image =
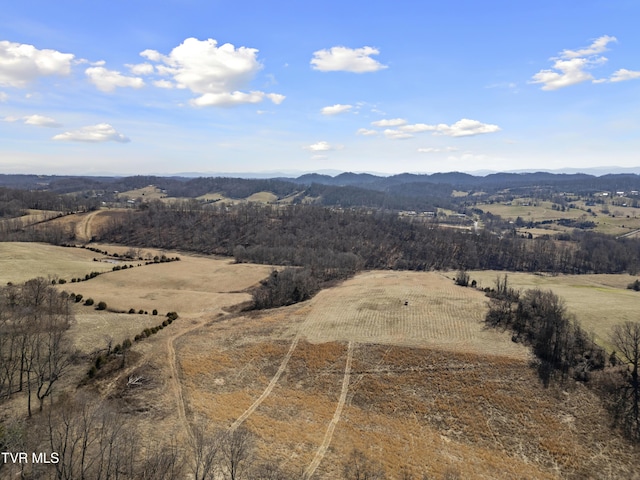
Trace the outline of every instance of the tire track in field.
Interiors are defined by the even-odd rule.
[[[258,399],[239,417],[237,418],[229,428],[230,433],[231,432],[235,431],[260,405],[270,394],[284,371],[291,357],[293,352],[297,346],[300,336],[298,333],[292,342],[288,352],[283,359],[276,373],[272,378],[269,384]]]
[[[303,478],[310,479],[323,459],[331,442],[334,431],[337,424],[340,420],[341,414],[346,401],[350,380],[351,367],[353,355],[354,342],[350,341],[348,345],[347,357],[345,367],[341,393],[339,399],[334,415],[328,427],[321,445],[317,451],[313,460],[304,473]]]
[[[92,233],[91,226],[92,221],[95,216],[101,212],[99,210],[91,212],[84,217],[75,227],[75,234],[78,239],[85,242],[90,242],[92,237]]]

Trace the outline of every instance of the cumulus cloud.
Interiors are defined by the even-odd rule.
[[[626,69],[620,69],[613,73],[610,79],[611,82],[617,82],[635,79],[640,79],[640,71],[633,71]]]
[[[368,136],[373,136],[378,134],[378,131],[371,129],[360,128],[356,133],[359,135]]]
[[[394,139],[404,139],[411,138],[414,136],[410,134],[399,130],[389,129],[385,129],[383,133],[387,138]]]
[[[154,50],[145,50],[139,55],[155,63],[155,71],[161,75],[172,79],[153,83],[162,88],[188,89],[199,96],[191,101],[192,106],[229,106],[258,103],[267,99],[278,105],[285,97],[279,94],[256,91],[244,92],[240,90],[248,86],[262,66],[257,59],[258,49],[235,46],[229,43],[218,46],[218,41],[211,39],[201,41],[195,38],[189,38],[166,55]]]
[[[332,106],[328,106],[321,109],[321,113],[324,115],[335,115],[347,112],[353,108],[353,106],[351,105],[336,104]]]
[[[314,152],[321,152],[335,150],[341,148],[340,146],[333,146],[327,142],[325,141],[318,141],[320,142],[303,147],[306,151],[307,150]]]
[[[77,130],[65,132],[54,136],[52,140],[63,141],[73,141],[93,143],[99,143],[111,141],[122,143],[130,142],[130,139],[122,134],[116,131],[114,127],[106,123],[102,123],[96,125],[83,127]]]
[[[476,120],[466,119],[462,119],[451,125],[439,124],[435,127],[434,135],[442,135],[455,137],[470,136],[497,132],[501,130],[499,126],[491,124],[486,124]]]
[[[62,125],[52,118],[36,114],[24,117],[24,123],[28,125],[38,126],[43,127],[61,127]]]
[[[445,123],[429,125],[424,123],[408,124],[405,119],[397,118],[395,119],[386,119],[372,122],[372,125],[379,127],[398,127],[396,128],[387,128],[382,132],[387,138],[394,139],[404,139],[413,137],[413,134],[431,131],[433,135],[457,137],[468,136],[497,132],[501,130],[498,125],[486,124],[479,121],[464,118],[451,125],[443,124]],[[378,131],[361,128],[357,132],[357,134],[364,135],[375,135]]]
[[[103,67],[90,67],[85,70],[85,74],[89,77],[90,81],[100,90],[104,92],[111,92],[118,87],[123,87],[140,88],[145,85],[143,79],[138,77],[130,77],[123,75],[119,72],[114,70],[109,70]]]
[[[590,46],[575,50],[564,49],[557,57],[550,58],[554,63],[551,69],[543,69],[534,75],[530,83],[542,85],[542,90],[555,90],[585,82],[602,83],[608,79],[597,79],[587,70],[600,66],[607,62],[607,58],[599,54],[608,50],[607,45],[618,40],[612,36],[605,35],[596,39]],[[616,75],[620,72],[629,72],[623,69],[616,71],[609,81],[613,82],[631,79],[624,74]]]
[[[377,55],[380,53],[378,49],[367,46],[360,48],[353,49],[341,46],[337,46],[329,49],[320,50],[313,53],[313,58],[310,63],[313,69],[326,72],[331,71],[345,71],[359,73],[374,72],[388,67],[373,59],[370,55]]]
[[[433,131],[437,129],[437,126],[433,125],[429,125],[422,123],[417,124],[403,125],[399,127],[400,130],[405,132],[412,133],[419,133],[427,131]]]
[[[149,75],[153,73],[154,69],[153,65],[146,63],[139,64],[124,64],[130,71],[134,75]]]
[[[0,85],[22,88],[32,81],[40,77],[59,75],[68,75],[71,70],[71,64],[74,58],[73,54],[62,53],[56,50],[44,49],[40,50],[31,45],[4,41],[0,41]]]
[[[382,127],[395,127],[397,126],[404,125],[408,122],[404,119],[398,118],[394,119],[385,119],[377,121],[372,122],[371,124],[375,126]]]
[[[170,81],[168,80],[158,80],[153,82],[153,85],[159,88],[170,89],[177,87]]]

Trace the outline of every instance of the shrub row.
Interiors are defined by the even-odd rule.
[[[169,325],[179,317],[176,312],[168,312],[166,315],[167,318],[160,324],[156,326],[150,328],[146,328],[139,334],[134,337],[134,341],[140,341],[156,333],[160,330],[164,328]]]

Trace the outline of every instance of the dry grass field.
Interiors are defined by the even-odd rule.
[[[564,212],[552,209],[552,202],[542,201],[533,202],[532,200],[522,198],[515,200],[509,204],[495,203],[478,204],[478,208],[509,220],[515,221],[517,217],[521,217],[525,222],[566,219],[593,221],[596,225],[594,231],[601,233],[618,236],[640,228],[640,210],[636,208],[610,205],[600,205],[592,207],[588,207],[582,202],[573,202],[584,209],[568,209]],[[550,230],[564,231],[573,229],[556,225],[549,225]],[[587,207],[598,215],[594,216],[587,212]],[[610,214],[601,212],[606,207]]]
[[[311,342],[352,341],[363,343],[381,343],[397,345],[425,346],[458,351],[481,353],[492,353],[499,349],[502,354],[522,358],[526,357],[526,350],[520,346],[504,341],[505,337],[485,328],[483,322],[487,309],[487,300],[483,293],[469,288],[461,288],[439,273],[373,271],[360,274],[335,288],[324,290],[308,303],[310,311],[297,321],[301,324],[293,327]]]
[[[380,463],[390,479],[401,479],[404,471],[416,478],[523,478],[635,478],[639,452],[610,431],[606,413],[591,391],[578,384],[544,389],[530,364],[529,351],[497,332],[483,330],[480,320],[486,307],[481,293],[454,286],[451,280],[434,273],[367,272],[321,293],[306,303],[259,313],[216,320],[177,339],[175,346],[186,414],[193,422],[223,429],[237,424],[239,418],[258,438],[256,449],[259,459],[273,461],[294,476],[312,473],[311,479],[342,479],[342,468],[354,448]],[[404,310],[406,300],[419,311]]]
[[[152,185],[144,187],[119,193],[117,197],[131,199],[133,200],[140,199],[140,198],[147,201],[152,200],[157,200],[166,198],[166,193],[163,193],[161,189]]]
[[[117,343],[161,322],[166,311],[178,311],[180,318],[156,334],[133,345],[125,368],[98,380],[89,387],[117,404],[130,426],[153,438],[172,439],[186,447],[191,425],[206,425],[211,431],[245,426],[255,435],[255,461],[271,461],[295,478],[341,480],[342,468],[355,448],[380,465],[390,479],[423,479],[482,479],[639,478],[640,450],[610,431],[608,416],[593,393],[579,383],[544,389],[537,377],[528,348],[511,342],[509,333],[483,328],[488,299],[478,290],[455,286],[450,273],[379,271],[364,272],[299,304],[260,312],[229,313],[231,307],[250,299],[247,289],[269,275],[270,266],[235,264],[230,260],[140,248],[138,255],[180,256],[180,261],[142,266],[106,273],[88,281],[57,286],[106,303],[111,310],[159,310],[159,316],[102,312],[77,303],[76,322],[71,331],[76,348],[86,353],[105,347],[109,338]],[[601,303],[618,316],[632,315],[633,293],[625,288],[634,277],[609,275],[565,277],[510,274],[511,286],[557,288],[569,306],[585,304],[576,314],[583,323],[597,321],[580,318]],[[43,271],[75,265],[77,276],[103,267],[110,271],[113,263],[92,261],[100,255],[85,249],[0,243],[3,272],[28,271],[29,258],[39,255],[36,269]],[[492,286],[498,272],[469,272],[483,286]],[[129,247],[94,245],[102,250],[123,255]],[[130,389],[126,380],[132,376],[143,378],[143,386]]]
[[[0,281],[3,285],[8,282],[19,283],[37,277],[65,279],[69,282],[71,278],[82,277],[93,271],[106,271],[111,270],[113,265],[109,264],[94,262],[95,253],[87,250],[54,246],[47,244],[12,242],[0,242]]]
[[[514,288],[524,290],[533,288],[550,289],[565,301],[568,311],[573,314],[586,330],[594,333],[597,341],[606,347],[608,343],[608,338],[613,325],[627,321],[640,321],[640,293],[625,288],[637,278],[626,274],[615,275],[611,274],[585,275],[549,275],[512,272],[507,274],[509,285]],[[479,288],[494,287],[497,276],[503,277],[506,272],[488,271],[469,271],[471,280],[477,280]]]

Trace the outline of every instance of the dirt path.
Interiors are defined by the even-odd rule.
[[[272,378],[269,384],[258,399],[237,419],[233,423],[229,428],[229,431],[232,432],[236,430],[257,408],[269,395],[280,378],[286,367],[290,358],[298,343],[300,337],[299,333],[293,340],[289,349],[276,373]]]
[[[75,235],[77,239],[83,242],[87,243],[91,241],[92,235],[91,225],[93,218],[101,212],[99,210],[91,212],[83,217],[80,222],[76,224],[75,229]]]
[[[353,358],[353,342],[349,342],[341,393],[334,415],[328,427],[321,445],[317,451],[313,460],[304,473],[303,479],[310,479],[323,459],[332,440],[332,437],[336,426],[340,419],[343,408],[345,404],[349,386],[352,360]]]
[[[170,370],[169,390],[175,392],[178,420],[178,425],[182,425],[188,438],[193,440],[193,434],[191,426],[186,413],[186,402],[183,393],[182,384],[180,380],[177,363],[175,347],[175,341],[185,335],[198,328],[202,327],[207,319],[201,318],[190,320],[193,322],[191,326],[183,330],[177,332],[173,334],[166,339],[167,357]]]

